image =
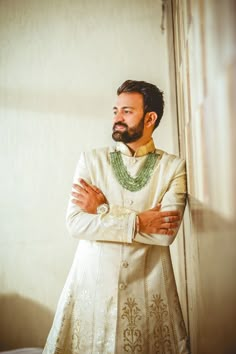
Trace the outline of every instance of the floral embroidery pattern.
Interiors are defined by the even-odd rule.
[[[128,298],[122,310],[122,314],[121,318],[127,320],[128,322],[127,328],[124,330],[123,335],[124,343],[125,343],[123,347],[125,352],[135,353],[136,351],[138,352],[142,352],[142,334],[140,330],[137,325],[137,321],[140,321],[142,317],[141,315],[141,311],[136,302],[134,298]]]
[[[64,305],[61,310],[57,315],[59,320],[55,322],[50,332],[50,336],[47,340],[43,353],[48,353],[61,354],[63,353],[64,337],[63,333],[66,325],[68,315],[71,311],[72,306],[73,308],[72,293],[71,289],[68,289],[65,295],[65,301]]]
[[[72,353],[74,353],[79,354],[80,350],[80,322],[78,319],[73,322],[73,330],[71,346]]]
[[[152,299],[152,303],[150,306],[150,317],[154,316],[156,320],[153,336],[154,338],[154,345],[156,352],[156,354],[173,354],[172,347],[171,349],[170,331],[168,325],[168,315],[167,306],[164,302],[164,301],[159,294],[155,294]]]

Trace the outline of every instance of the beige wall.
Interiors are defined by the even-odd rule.
[[[152,0],[118,1],[82,1],[76,0],[66,1],[8,0],[0,2],[0,106],[1,176],[0,191],[1,195],[0,232],[0,349],[27,346],[43,346],[48,331],[51,324],[57,301],[72,261],[77,243],[69,237],[64,224],[66,207],[76,162],[80,151],[111,143],[111,109],[116,88],[127,78],[142,79],[155,83],[165,91],[166,112],[155,139],[158,146],[171,152],[178,153],[175,110],[170,94],[171,85],[168,74],[169,62],[166,43],[166,33],[162,34],[160,29],[161,17],[161,2]]]
[[[187,159],[188,177],[189,208],[185,215],[184,229],[185,233],[185,244],[189,322],[189,329],[193,354],[232,354],[236,352],[235,322],[236,318],[236,290],[235,277],[236,269],[235,232],[236,222],[235,155],[236,148],[235,137],[235,118],[236,108],[235,103],[236,81],[236,4],[234,0],[221,1],[217,0],[185,0],[181,1],[173,0],[173,9],[177,86],[179,131],[181,155]],[[173,51],[173,46],[168,50]]]

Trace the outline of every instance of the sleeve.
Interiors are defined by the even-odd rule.
[[[161,211],[175,210],[179,210],[182,216],[184,211],[186,203],[186,169],[184,160],[179,160],[180,162],[178,165],[166,191],[161,201]],[[178,232],[179,227],[175,230],[175,234],[171,236],[167,235],[157,234],[153,234],[137,233],[134,238],[134,241],[137,242],[147,244],[165,246],[169,246],[174,240]]]
[[[69,232],[74,238],[81,239],[99,241],[121,242],[128,243],[132,243],[135,228],[136,212],[126,208],[114,205],[110,205],[110,209],[108,213],[104,215],[90,214],[85,212],[76,205],[71,202],[72,197],[71,197],[68,205],[66,217],[66,224]],[[91,184],[92,182],[88,167],[87,168],[85,153],[82,153],[78,162],[73,181],[77,184],[80,177],[87,181],[86,182]]]

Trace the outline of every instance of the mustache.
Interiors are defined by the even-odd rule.
[[[128,125],[122,122],[116,122],[115,124],[114,122],[113,129],[117,126],[122,126],[128,128]]]

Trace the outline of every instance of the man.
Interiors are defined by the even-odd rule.
[[[43,353],[87,354],[104,353],[108,354],[137,353],[149,354],[158,353],[188,353],[186,333],[178,298],[168,246],[173,242],[180,224],[185,205],[186,181],[185,162],[175,156],[155,148],[152,138],[153,131],[158,125],[162,117],[164,104],[162,92],[154,85],[141,81],[127,80],[118,89],[114,112],[113,139],[117,142],[115,147],[100,149],[81,154],[75,174],[72,194],[67,213],[67,223],[70,233],[80,240],[73,264],[61,296],[52,328]]]

